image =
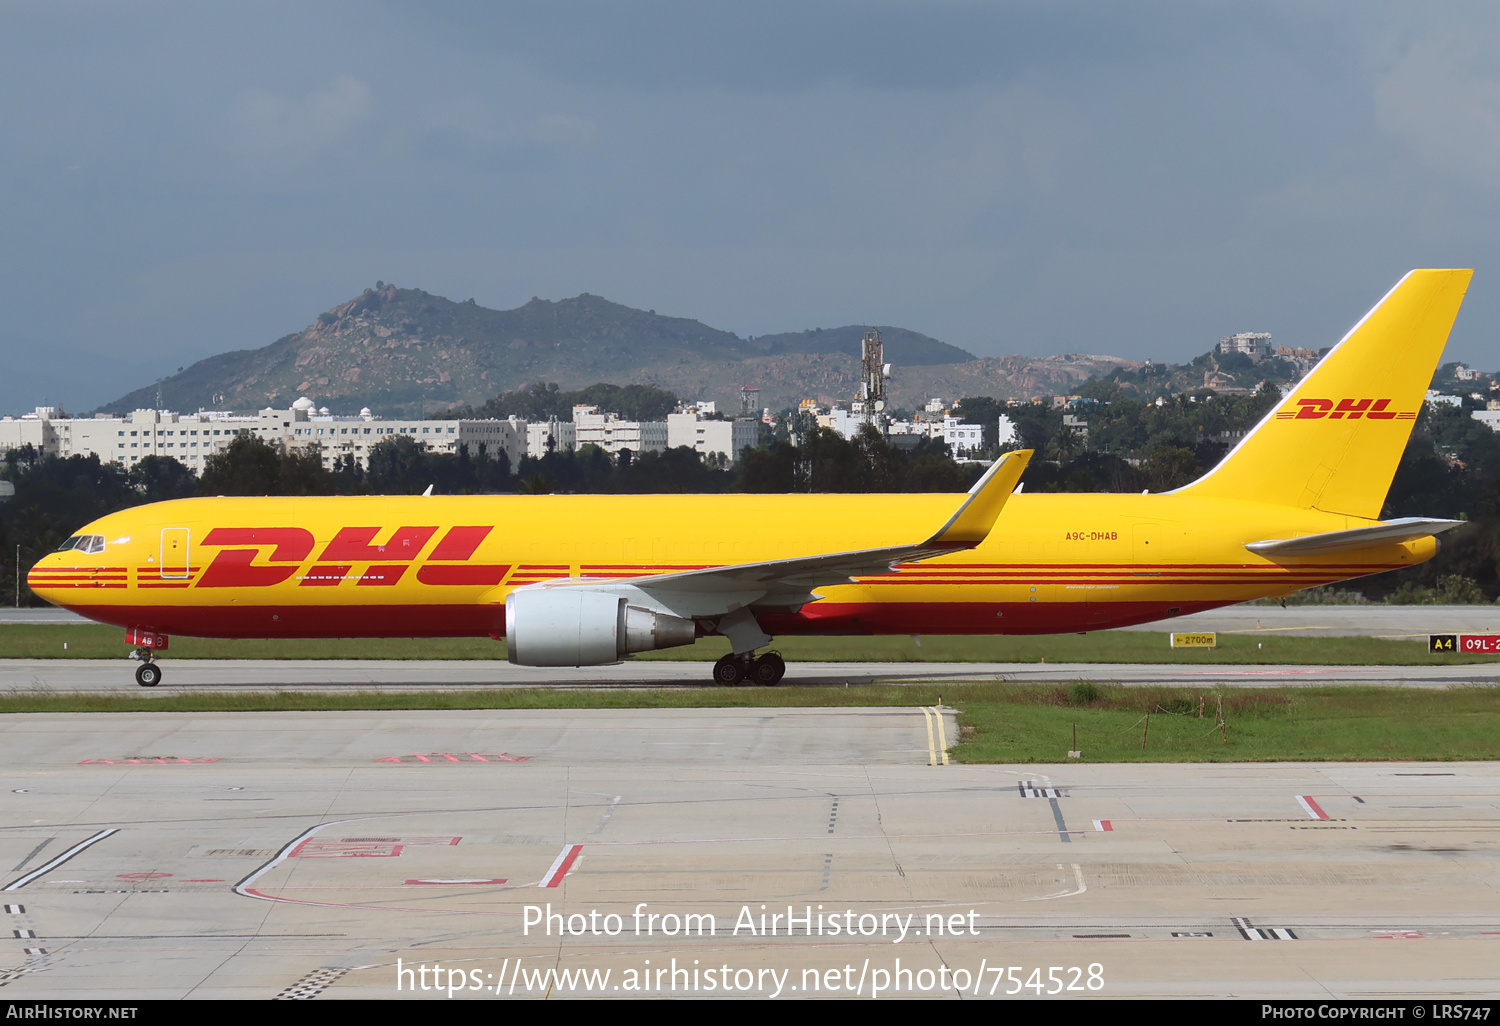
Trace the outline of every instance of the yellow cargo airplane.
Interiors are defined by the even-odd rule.
[[[1377,517],[1472,273],[1467,270],[1415,270],[1406,275],[1218,466],[1190,485],[1162,494],[1024,494],[1017,484],[1031,453],[1013,452],[1000,459],[960,503],[948,494],[580,495],[438,497],[196,498],[131,508],[93,522],[30,570],[28,585],[46,600],[123,629],[143,660],[136,681],[154,687],[170,634],[270,638],[487,636],[507,639],[509,661],[533,667],[613,664],[630,653],[688,645],[704,635],[725,635],[733,650],[713,667],[717,683],[778,683],[786,665],[774,651],[755,656],[775,635],[1026,634],[1092,631],[1146,622],[1421,563],[1436,553],[1436,535],[1458,522],[1413,517],[1382,523]]]

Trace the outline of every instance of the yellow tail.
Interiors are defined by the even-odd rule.
[[[1471,277],[1472,270],[1414,270],[1408,273],[1220,464],[1201,479],[1179,491],[1198,496],[1255,500],[1376,520]]]

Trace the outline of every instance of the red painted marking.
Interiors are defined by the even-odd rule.
[[[403,850],[403,844],[339,841],[310,839],[300,844],[287,855],[288,858],[352,858],[399,857]]]
[[[1326,820],[1330,818],[1327,814],[1314,799],[1313,796],[1300,796],[1302,800],[1317,819]]]
[[[437,532],[437,527],[402,527],[395,530],[389,540],[379,545],[370,544],[382,528],[376,527],[348,527],[340,530],[323,551],[319,559],[351,562],[407,558],[415,559],[427,542]]]
[[[372,565],[362,574],[357,577],[357,586],[394,586],[399,582],[408,567],[404,564],[396,565]]]
[[[495,878],[491,879],[409,879],[405,881],[406,885],[438,885],[442,886],[465,885],[501,885],[507,882],[506,878]]]
[[[577,859],[581,851],[582,844],[575,844],[565,847],[544,878],[539,886],[551,888],[560,886],[562,881]]]
[[[430,555],[430,559],[441,560],[465,561],[470,559],[488,534],[494,529],[490,526],[455,526],[447,532]]]
[[[270,587],[288,580],[296,573],[298,566],[258,566],[253,564],[259,553],[254,549],[229,549],[220,552],[196,583],[198,588]]]
[[[234,528],[213,528],[200,544],[205,545],[275,547],[268,559],[272,562],[302,562],[311,551],[315,542],[313,535],[303,528],[283,527],[254,529]]]
[[[479,564],[437,565],[427,564],[418,569],[417,578],[420,583],[436,586],[494,586],[500,584],[509,569],[509,565],[485,565]]]
[[[226,882],[226,880],[217,878],[215,879],[186,879],[181,882]]]
[[[151,628],[139,627],[132,627],[126,631],[126,643],[154,650],[166,650],[170,644],[168,635],[160,633]]]

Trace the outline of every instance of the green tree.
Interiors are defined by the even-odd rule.
[[[197,493],[199,481],[191,468],[170,457],[155,455],[146,455],[128,473],[129,484],[144,496],[145,501],[152,502],[189,497]]]
[[[371,448],[368,457],[368,479],[372,490],[378,494],[416,494],[435,484],[425,445],[408,435],[391,435]]]
[[[207,458],[200,484],[200,493],[207,495],[241,496],[281,494],[280,487],[282,460],[278,449],[257,437],[246,434],[235,437],[228,446]]]

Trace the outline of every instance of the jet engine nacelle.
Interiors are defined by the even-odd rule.
[[[693,620],[629,604],[626,597],[577,587],[513,591],[506,599],[506,634],[509,662],[531,666],[572,666],[601,665],[615,662],[628,653],[694,644],[697,629]]]

